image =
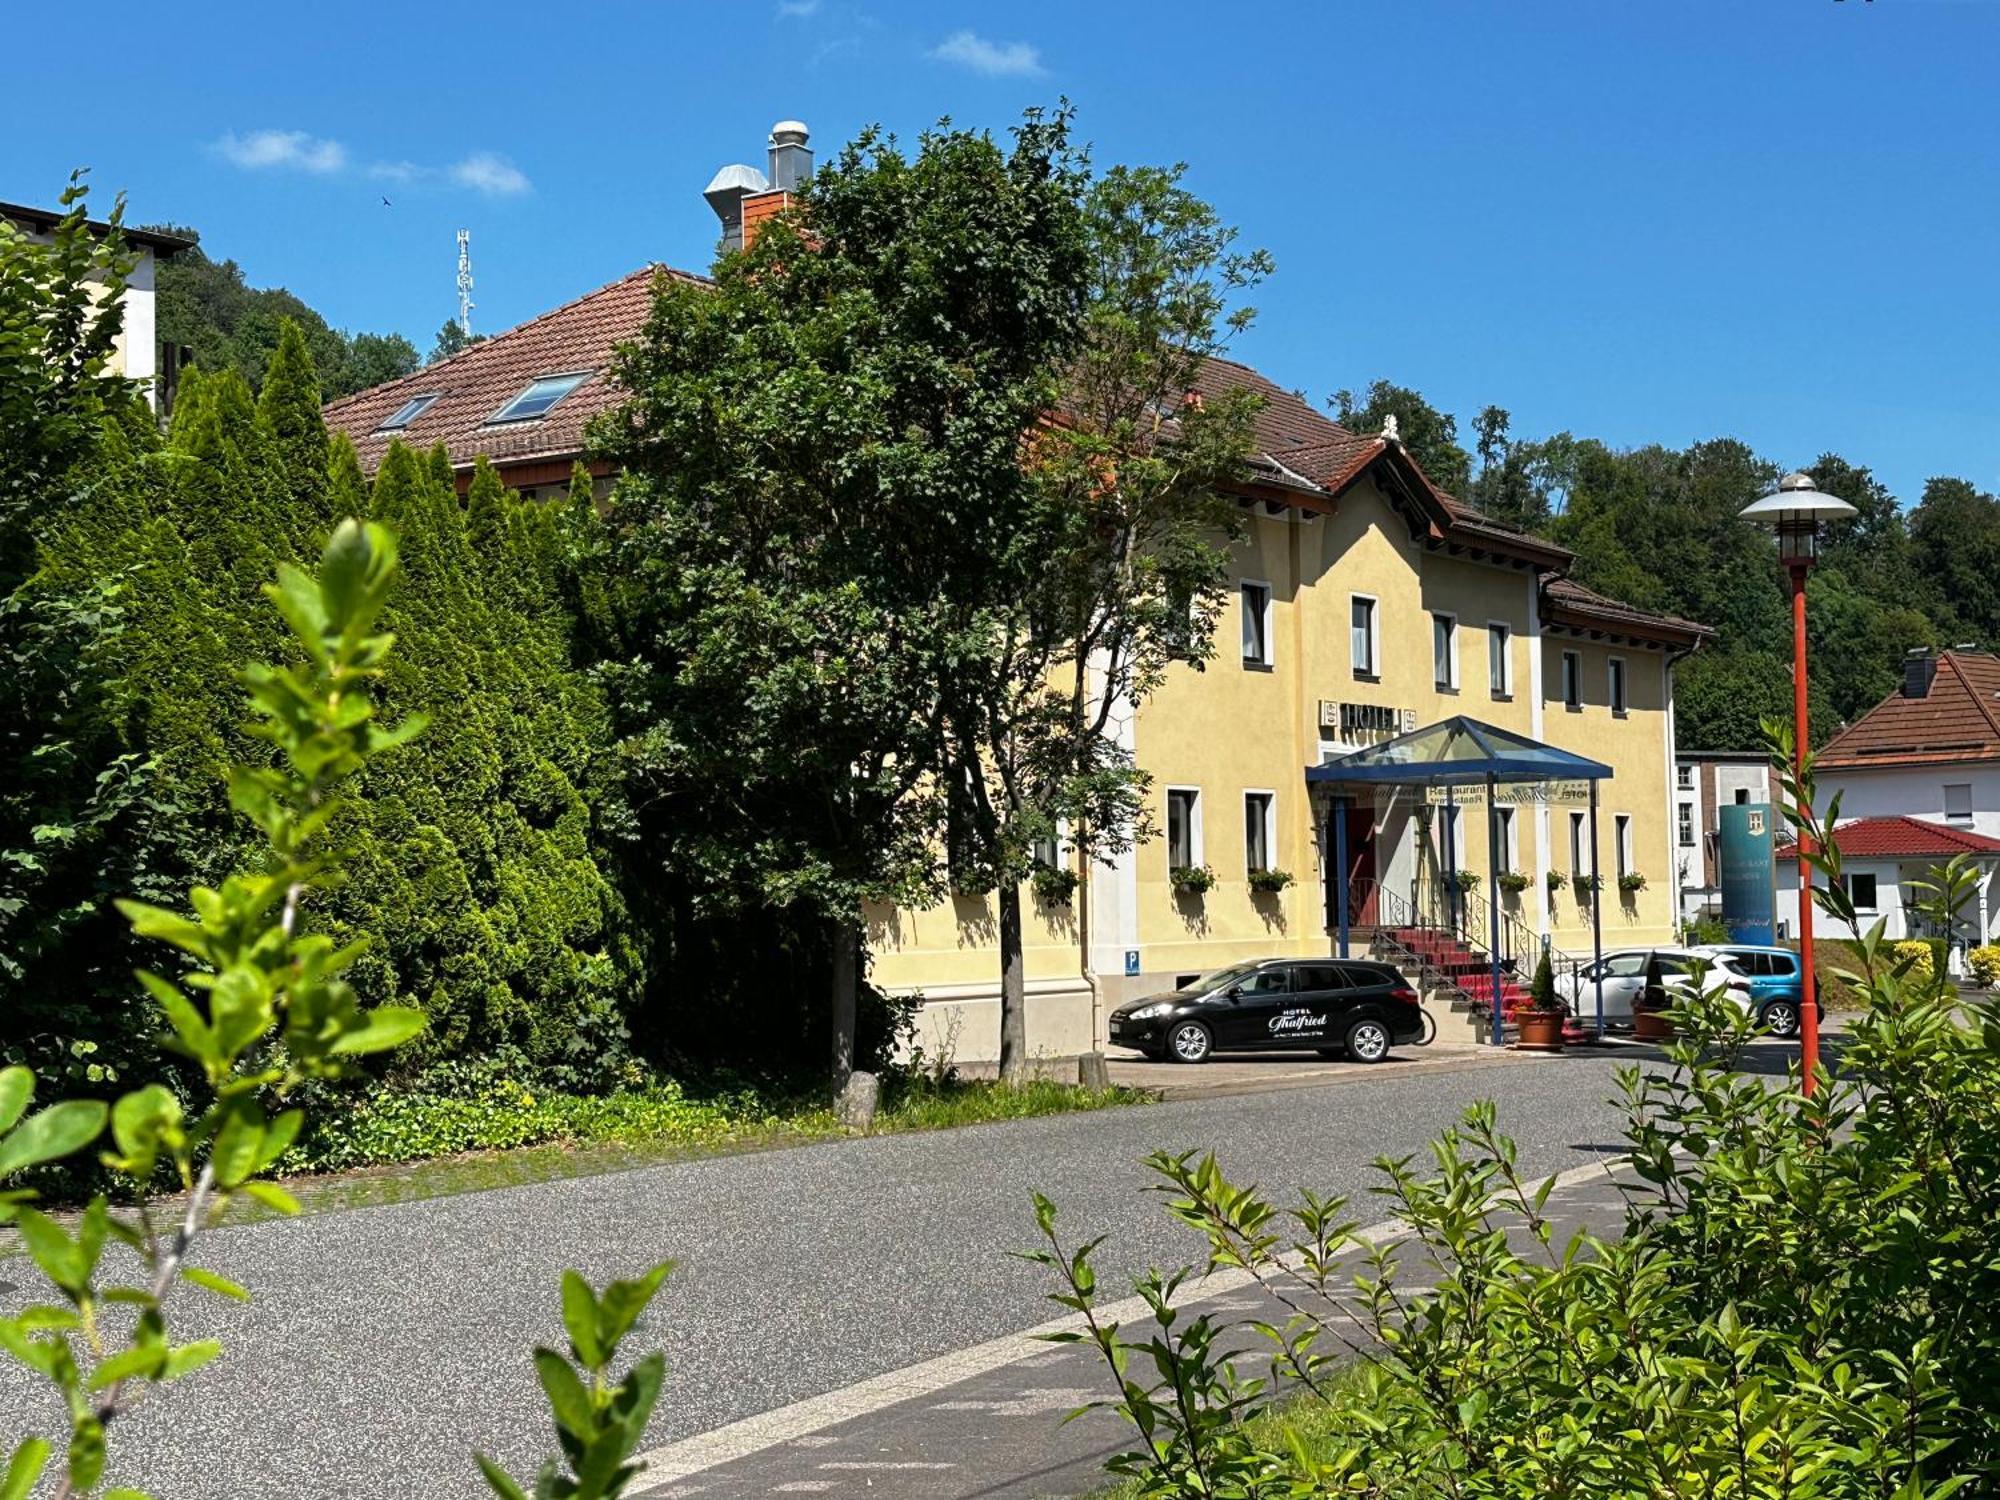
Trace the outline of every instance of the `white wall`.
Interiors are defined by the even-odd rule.
[[[1971,784],[1974,820],[1969,824],[1956,824],[1986,836],[2000,838],[2000,764],[1964,764],[1904,768],[1887,766],[1879,770],[1824,772],[1817,779],[1816,795],[1822,809],[1830,807],[1833,794],[1841,793],[1840,817],[1842,821],[1863,817],[1908,816],[1944,824],[1944,785]]]

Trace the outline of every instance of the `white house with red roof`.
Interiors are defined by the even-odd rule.
[[[1929,936],[1913,914],[1911,884],[1957,854],[1972,855],[1982,872],[1975,905],[1950,937],[1956,966],[1965,947],[1992,941],[2000,911],[2000,892],[1993,889],[1994,871],[2000,867],[2000,656],[1964,647],[1939,652],[1921,648],[1907,655],[1903,685],[1874,708],[1834,736],[1816,758],[1816,799],[1823,809],[1840,797],[1837,831],[1846,882],[1863,926],[1881,919],[1890,938]],[[1798,887],[1796,851],[1789,847],[1779,850],[1778,918],[1788,931],[1796,932]]]

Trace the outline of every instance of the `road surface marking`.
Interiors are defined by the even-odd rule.
[[[825,1432],[828,1428],[937,1393],[964,1382],[1050,1352],[1042,1334],[1083,1331],[1086,1323],[1078,1313],[890,1372],[668,1444],[635,1457],[645,1468],[641,1485],[628,1493],[663,1500],[680,1481],[720,1466]],[[1175,1306],[1226,1295],[1253,1285],[1257,1278],[1247,1271],[1228,1268],[1184,1284]],[[1555,1175],[1556,1191],[1609,1175],[1625,1158],[1608,1156]],[[1149,1316],[1148,1303],[1137,1295],[1097,1308],[1099,1323],[1133,1323]],[[1356,1239],[1374,1244],[1406,1231],[1401,1221],[1391,1218],[1356,1231]]]

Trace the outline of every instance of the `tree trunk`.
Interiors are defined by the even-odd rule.
[[[1027,1065],[1025,1015],[1024,952],[1020,883],[1003,875],[998,888],[998,944],[1001,972],[1001,1024],[999,1073],[1002,1080],[1013,1084],[1025,1080]]]
[[[837,1096],[847,1083],[854,1069],[856,1040],[859,931],[856,922],[838,917],[831,922],[831,977],[830,981],[831,1079],[833,1092]]]

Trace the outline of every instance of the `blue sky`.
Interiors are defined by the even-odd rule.
[[[1909,503],[1937,472],[2000,487],[2000,21],[1990,0],[1409,1],[1300,4],[905,3],[901,0],[661,0],[654,4],[487,0],[339,8],[207,4],[120,25],[80,51],[70,12],[51,4],[15,10],[7,30],[17,54],[64,60],[74,101],[57,104],[53,61],[38,108],[14,112],[0,138],[0,199],[52,202],[70,166],[88,164],[100,191],[127,190],[134,222],[191,222],[258,285],[286,284],[342,327],[404,331],[424,350],[454,306],[454,230],[473,231],[478,329],[499,330],[654,259],[697,269],[710,257],[716,227],[699,191],[723,162],[761,162],[765,131],[780,116],[805,118],[822,153],[872,120],[910,136],[938,117],[1002,128],[1026,105],[1069,95],[1099,161],[1189,162],[1191,183],[1278,261],[1240,355],[1316,398],[1382,375],[1416,387],[1462,422],[1490,401],[1511,410],[1517,436],[1566,429],[1621,444],[1735,435],[1789,464],[1831,448],[1872,466]]]

